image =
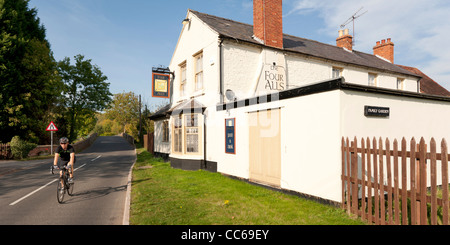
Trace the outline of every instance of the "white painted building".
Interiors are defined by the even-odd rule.
[[[438,96],[419,93],[421,77],[392,63],[394,43],[383,41],[374,47],[375,55],[352,50],[351,37],[345,32],[340,32],[335,46],[282,33],[281,0],[262,1],[254,0],[254,26],[189,10],[169,67],[175,74],[171,104],[160,110],[150,118],[155,121],[155,153],[170,159],[172,167],[187,169],[205,169],[335,202],[341,202],[341,137],[372,137],[407,138],[420,136],[450,139],[450,97]],[[365,106],[381,107],[390,113],[381,117],[365,116]],[[263,9],[279,11],[278,15],[265,15]],[[382,57],[377,50],[384,48],[392,50],[382,50],[381,54],[392,53],[392,57]],[[278,7],[260,8],[262,3],[273,4]]]

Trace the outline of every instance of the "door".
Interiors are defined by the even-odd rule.
[[[280,109],[268,109],[270,110],[258,111],[249,113],[249,167],[250,181],[252,181],[279,187],[280,186],[281,172],[281,136],[280,131],[281,124]]]

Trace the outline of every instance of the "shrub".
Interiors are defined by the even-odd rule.
[[[36,148],[37,144],[31,143],[28,142],[21,139],[20,138],[19,136],[14,136],[11,141],[10,143],[11,151],[14,157],[14,158],[18,158],[22,159],[27,157],[30,151]]]

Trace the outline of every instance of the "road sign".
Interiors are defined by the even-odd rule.
[[[54,123],[53,122],[52,120],[51,123],[47,126],[46,131],[58,131],[58,130]]]

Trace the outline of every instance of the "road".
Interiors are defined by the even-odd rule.
[[[129,143],[119,136],[99,137],[91,147],[76,155],[77,159],[75,166],[74,179],[74,196],[65,195],[64,204],[59,204],[56,197],[57,175],[51,175],[50,170],[53,159],[22,162],[0,162],[0,225],[121,225],[123,221],[129,171],[136,158],[135,150]]]

